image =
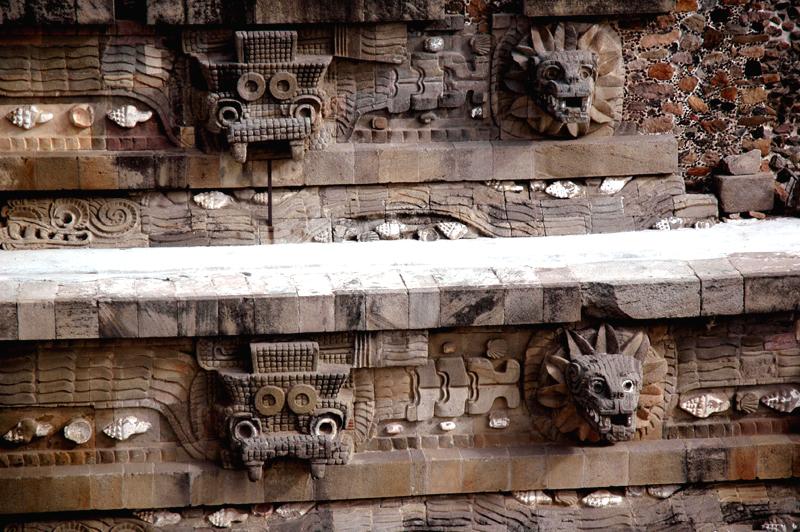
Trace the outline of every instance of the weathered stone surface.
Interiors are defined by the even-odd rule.
[[[605,15],[621,15],[639,13],[666,13],[675,8],[675,0],[641,0],[634,2],[625,2],[617,0],[605,0],[594,2],[584,2],[577,0],[560,1],[556,0],[525,0],[525,15],[534,17]]]
[[[751,211],[768,211],[773,208],[774,198],[774,186],[775,179],[773,173],[758,173],[760,174],[727,176],[719,175],[714,177],[719,197],[720,210],[725,213],[735,213]]]
[[[742,276],[736,268],[726,259],[707,259],[696,261],[689,261],[689,265],[700,279],[701,285],[701,314],[705,316],[741,314],[744,310],[744,284]]]
[[[751,150],[742,154],[734,155],[730,155],[723,158],[722,163],[724,171],[729,174],[734,175],[751,175],[759,173],[761,162],[761,154],[759,150]]]

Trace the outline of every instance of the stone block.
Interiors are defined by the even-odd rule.
[[[386,271],[378,274],[360,274],[359,278],[366,294],[366,322],[367,330],[382,330],[409,329],[409,295],[400,273],[396,271]]]
[[[761,480],[771,479],[790,478],[793,474],[793,443],[785,435],[775,435],[773,436],[764,436],[758,438],[758,455],[757,478]]]
[[[504,289],[502,284],[490,269],[450,269],[446,270],[435,270],[431,273],[439,288],[440,298],[440,326],[462,326],[501,325],[504,320]]]
[[[355,154],[353,144],[347,143],[337,143],[321,151],[310,151],[305,154],[302,164],[303,181],[308,185],[343,185],[355,183]],[[273,161],[273,171],[278,163],[284,163],[284,166],[290,166],[283,161]],[[278,187],[276,177],[273,174],[273,184]]]
[[[616,445],[605,447],[584,447],[586,462],[584,470],[583,487],[597,487],[624,486],[628,484],[628,470],[630,461],[629,452],[629,447]]]
[[[452,180],[475,181],[485,181],[492,178],[493,172],[493,163],[492,144],[489,142],[457,142],[453,144],[453,154],[455,158],[455,167]]]
[[[509,489],[514,491],[525,490],[541,489],[546,486],[547,464],[547,457],[545,447],[527,446],[516,446],[508,448],[509,457],[510,479],[510,484]]]
[[[218,302],[210,289],[212,282],[210,278],[199,276],[178,276],[174,281],[177,316],[178,335],[182,337],[187,336],[212,336],[218,334]]]
[[[40,157],[35,160],[35,178],[37,190],[58,190],[79,189],[79,166],[77,157]]]
[[[461,452],[457,449],[437,449],[425,449],[422,451],[425,463],[425,487],[426,493],[437,494],[445,494],[460,492],[463,484],[462,480],[463,476],[462,470],[463,464],[461,457]]]
[[[134,279],[121,279],[105,279],[98,281],[98,307],[99,333],[102,338],[137,338],[139,334],[139,310]]]
[[[537,277],[541,280],[543,292],[543,301],[542,322],[547,323],[564,323],[580,321],[581,317],[581,288],[579,282],[570,270],[566,268],[535,269]]]
[[[583,449],[579,447],[548,447],[546,458],[547,469],[546,480],[546,486],[550,489],[576,489],[584,486],[584,476],[586,464],[586,457]]]
[[[677,141],[673,135],[656,135],[638,136],[632,135],[582,139],[571,141],[543,141],[535,145],[535,160],[536,178],[541,179],[564,179],[594,177],[669,174],[678,171],[678,160]]]
[[[629,485],[677,484],[686,482],[687,478],[686,467],[686,453],[685,442],[678,440],[658,440],[645,443],[629,443],[622,444],[629,448]]]
[[[605,318],[611,317],[639,319],[647,319],[700,316],[701,307],[701,282],[687,263],[675,261],[630,261],[623,263],[618,261],[613,264],[598,263],[573,265],[570,269],[581,284],[583,309],[588,315]]]
[[[287,334],[300,332],[300,322],[297,289],[291,277],[277,272],[262,272],[253,273],[247,279],[254,305],[254,325],[256,334]]]
[[[18,338],[19,330],[18,324],[19,320],[19,311],[17,299],[19,283],[15,281],[7,280],[2,282],[2,292],[0,292],[0,340],[15,340]]]
[[[751,211],[768,211],[773,208],[774,200],[774,186],[775,178],[771,172],[748,175],[722,176],[715,176],[714,181],[718,193],[720,209],[724,213],[735,213]]]
[[[497,180],[515,180],[528,181],[535,178],[534,152],[531,142],[527,142],[508,141],[508,142],[492,142],[493,168],[492,179]]]
[[[143,338],[148,337],[174,337],[178,335],[177,304],[175,296],[175,287],[173,281],[158,279],[137,279],[134,286],[138,296],[138,312],[139,336]]]
[[[335,329],[343,331],[350,330],[357,330],[362,331],[367,329],[367,295],[357,274],[337,273],[330,273],[329,277],[332,284],[335,308],[334,312],[335,322]]]
[[[400,273],[405,285],[409,300],[409,328],[418,329],[438,328],[440,315],[440,294],[438,285],[431,274],[407,270]]]
[[[723,169],[727,174],[734,175],[750,175],[759,173],[762,158],[760,150],[754,149],[741,154],[730,155],[723,158],[721,163]]]
[[[744,283],[741,273],[726,259],[720,258],[718,259],[710,259],[689,261],[689,265],[700,280],[701,286],[701,315],[705,316],[742,314],[744,307]]]
[[[604,0],[588,2],[579,0],[524,0],[524,12],[526,16],[533,17],[593,16],[618,15],[633,15],[653,13],[667,13],[675,9],[675,0],[639,0],[632,2],[627,2],[623,0]]]
[[[686,473],[688,482],[711,482],[727,480],[729,475],[728,468],[728,455],[724,440],[717,438],[706,438],[708,439],[686,440]]]
[[[54,302],[56,335],[56,339],[74,339],[97,338],[99,334],[99,326],[96,283],[90,282],[75,282],[59,286]]]
[[[492,269],[496,276],[505,287],[504,303],[505,324],[510,325],[515,325],[537,323],[543,322],[544,316],[544,289],[540,279],[533,268],[519,267],[504,267]]]
[[[765,253],[763,254],[753,253],[730,257],[730,262],[740,273],[744,279],[744,313],[762,313],[795,310],[800,306],[800,256]]]
[[[468,492],[485,492],[506,491],[510,490],[510,464],[508,452],[504,447],[495,448],[490,447],[486,448],[466,448],[460,450],[462,465],[462,476],[461,491]]]
[[[251,290],[246,277],[240,274],[231,274],[229,275],[217,275],[212,280],[218,303],[219,334],[228,335],[244,335],[253,334],[255,325],[254,308],[254,301],[251,295]]]
[[[44,340],[56,338],[55,315],[55,297],[58,290],[58,284],[53,281],[29,281],[20,284],[17,299],[18,334],[20,340]]]
[[[383,183],[397,183],[408,182],[415,183],[420,181],[419,167],[420,161],[420,156],[417,146],[412,144],[381,144],[378,153],[378,182]]]
[[[335,330],[335,300],[330,279],[324,274],[306,274],[299,276],[293,276],[292,280],[297,288],[297,299],[299,322],[299,332],[326,332]]]

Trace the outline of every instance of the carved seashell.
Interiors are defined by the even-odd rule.
[[[381,240],[379,236],[375,231],[369,231],[361,233],[356,237],[359,242],[368,242]]]
[[[761,402],[767,406],[773,409],[781,412],[790,413],[800,405],[800,389],[794,386],[781,386],[776,390],[766,394],[761,397]]]
[[[75,418],[68,423],[64,428],[63,431],[65,438],[78,444],[83,444],[87,442],[91,439],[93,432],[92,424],[87,420],[83,418]]]
[[[417,230],[417,236],[418,240],[423,241],[436,241],[440,239],[439,234],[433,226],[427,226]]]
[[[582,498],[581,501],[586,507],[599,508],[610,506],[620,505],[624,500],[622,496],[616,495],[606,490],[598,490]]]
[[[293,519],[301,517],[305,515],[315,507],[316,503],[312,502],[301,502],[297,503],[290,503],[282,505],[275,510],[277,514],[286,519]]]
[[[548,186],[546,181],[540,180],[535,180],[530,182],[529,186],[530,192],[544,192]]]
[[[443,51],[445,43],[443,37],[437,36],[432,36],[434,37],[429,37],[424,40],[424,49],[428,52],[436,53],[435,52]]]
[[[574,506],[578,501],[578,495],[576,491],[572,490],[560,490],[555,493],[554,497],[554,501],[558,504],[564,506]]]
[[[683,228],[684,224],[684,220],[679,217],[672,216],[670,217],[661,219],[653,226],[655,229],[662,230],[675,230]]]
[[[491,36],[484,33],[474,35],[470,40],[469,43],[472,50],[474,54],[480,56],[484,56],[489,54],[491,50]]]
[[[318,231],[312,235],[312,241],[320,243],[328,243],[332,241],[331,231],[327,229],[323,229]]]
[[[512,492],[513,497],[521,503],[529,506],[533,506],[553,503],[553,499],[543,491],[539,490],[531,490],[529,491],[518,491]]]
[[[69,111],[68,116],[72,125],[78,128],[84,129],[90,127],[94,121],[94,111],[92,107],[88,105],[74,105]]]
[[[207,516],[208,521],[214,526],[220,528],[229,528],[234,523],[244,522],[248,519],[249,515],[248,513],[234,508],[223,508]]]
[[[439,425],[441,430],[444,431],[448,432],[456,429],[456,423],[453,421],[442,421]]]
[[[269,194],[266,192],[260,192],[254,194],[250,200],[252,202],[256,204],[265,205],[269,205]]]
[[[647,491],[649,495],[655,498],[663,499],[667,499],[680,490],[682,486],[679,484],[672,484],[670,485],[664,485],[648,486]]]
[[[135,435],[147,432],[151,427],[151,423],[147,421],[141,420],[132,415],[130,415],[118,419],[104,428],[103,431],[107,436],[120,441],[124,441]]]
[[[501,415],[490,414],[489,423],[490,428],[497,429],[503,429],[507,428],[510,424],[510,420],[507,416]]]
[[[737,410],[750,414],[754,413],[758,408],[759,402],[759,398],[754,392],[746,392],[737,394],[736,399],[736,406]]]
[[[637,498],[641,497],[645,495],[646,491],[645,487],[641,486],[629,486],[625,488],[625,496],[628,497]]]
[[[561,199],[568,199],[576,197],[581,194],[581,187],[572,181],[564,180],[558,180],[560,181],[555,181],[545,188],[545,192],[549,195]]]
[[[139,123],[145,122],[151,118],[153,114],[152,111],[141,111],[133,105],[125,105],[113,109],[107,113],[107,117],[112,121],[121,127],[129,129],[134,127]]]
[[[401,238],[404,233],[408,232],[408,226],[396,221],[389,221],[379,224],[374,230],[381,240],[396,240]]]
[[[698,418],[706,418],[715,413],[723,412],[730,408],[730,402],[727,398],[723,398],[711,393],[703,393],[698,395],[694,395],[680,402],[680,407],[687,412]]]
[[[40,422],[32,418],[23,418],[17,424],[4,434],[3,439],[14,444],[23,444],[31,442],[35,438],[44,437],[50,434],[53,430],[53,426],[48,423]]]
[[[485,182],[486,185],[498,191],[503,192],[514,192],[516,193],[524,191],[524,187],[513,182],[507,182],[501,181],[492,180]]]
[[[493,359],[499,359],[504,358],[508,356],[508,346],[506,340],[502,338],[488,340],[487,344],[486,357]]]
[[[391,423],[385,427],[385,432],[390,435],[394,435],[401,434],[404,430],[404,426],[398,423]]]
[[[204,208],[211,210],[218,209],[235,204],[233,198],[222,192],[218,191],[211,191],[197,194],[193,196],[195,203]]]
[[[695,222],[693,227],[697,229],[710,229],[716,225],[716,220],[709,218],[710,219],[699,220]]]
[[[457,349],[455,344],[452,342],[444,342],[441,347],[442,353],[447,354],[451,354],[455,353]]]
[[[437,224],[437,228],[441,231],[444,236],[450,240],[457,240],[462,238],[468,234],[468,230],[467,226],[459,222],[441,222]]]
[[[633,178],[631,177],[606,177],[603,181],[600,187],[600,191],[605,194],[612,195],[617,193],[622,190],[627,183]]]
[[[482,119],[483,117],[483,107],[481,106],[475,106],[471,108],[470,113],[470,117],[473,119]]]
[[[144,510],[132,512],[139,519],[156,527],[168,526],[178,524],[182,519],[181,514],[165,510]]]
[[[39,124],[45,123],[53,119],[53,114],[41,111],[36,105],[24,105],[14,109],[5,116],[12,124],[22,129],[29,130]]]

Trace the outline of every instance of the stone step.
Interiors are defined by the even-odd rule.
[[[756,223],[722,224],[710,229],[581,236],[424,242],[410,241],[253,247],[160,249],[24,251],[0,255],[0,339],[9,340],[174,337],[191,336],[420,329],[461,326],[490,326],[572,322],[584,316],[637,320],[794,311],[800,302],[800,219],[778,219]]]

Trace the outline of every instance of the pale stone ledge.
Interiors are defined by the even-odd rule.
[[[620,442],[612,446],[563,447],[551,445],[462,449],[454,448],[441,449],[413,448],[405,450],[359,453],[347,464],[329,468],[323,479],[309,479],[307,465],[297,462],[280,462],[266,470],[262,480],[248,483],[243,471],[221,469],[212,464],[148,463],[104,464],[95,463],[65,468],[35,467],[0,468],[0,485],[16,487],[0,499],[0,514],[12,513],[176,507],[222,504],[355,499],[545,489],[566,489],[790,478],[799,473],[800,441],[796,435],[766,435],[703,439]]]
[[[675,0],[597,0],[589,2],[578,0],[525,0],[524,11],[527,16],[536,17],[567,16],[590,16],[665,13],[675,9]]]
[[[315,246],[279,245],[271,247],[24,251],[0,255],[0,338],[8,340],[175,337],[191,336],[420,329],[463,326],[492,326],[575,322],[583,315],[601,318],[653,319],[793,311],[800,305],[800,219],[782,219],[746,224],[725,224],[709,229],[582,236],[426,242],[410,241],[330,244]]]

